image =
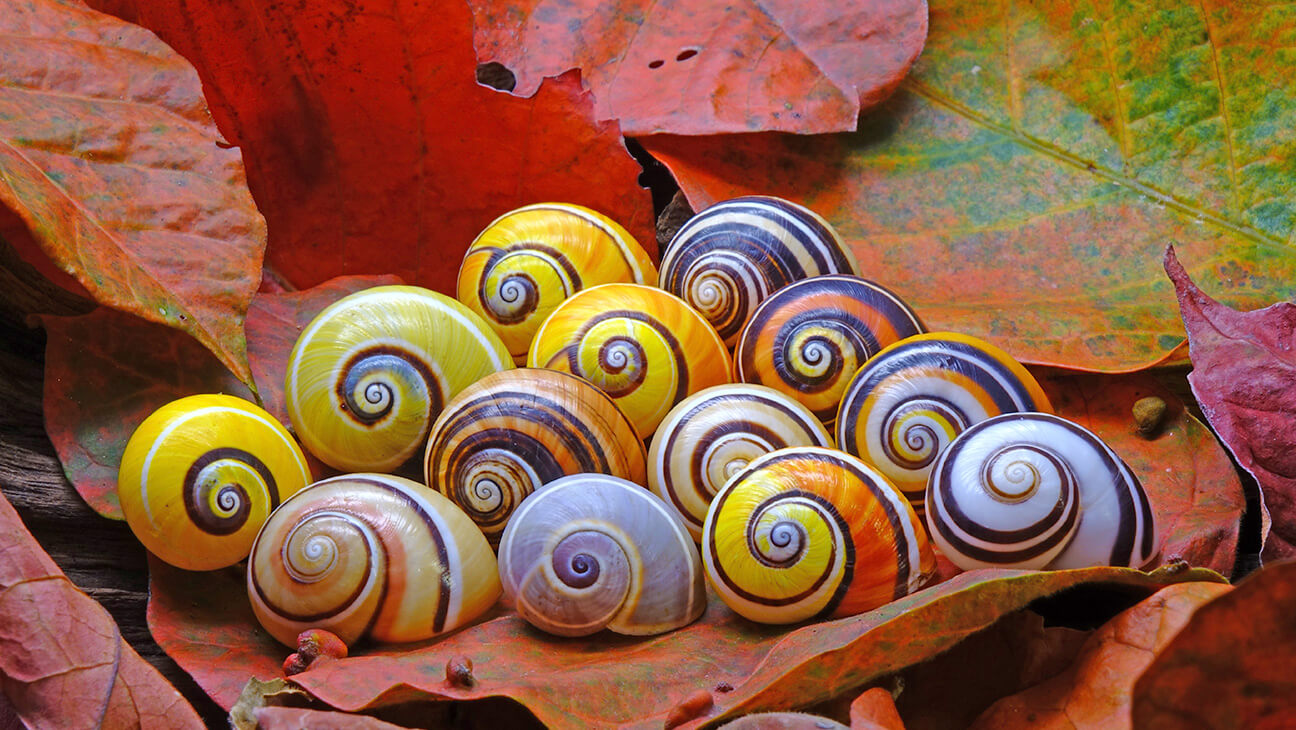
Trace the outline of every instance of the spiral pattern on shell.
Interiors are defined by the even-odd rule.
[[[583,379],[557,371],[526,368],[491,374],[459,394],[447,407],[433,427],[425,455],[426,484],[450,498],[470,516],[491,542],[496,545],[511,514],[522,500],[544,484],[568,474],[601,472],[643,484],[646,480],[644,447],[633,426],[607,395]]]
[[[564,636],[585,636],[605,628],[621,634],[640,635],[658,634],[681,627],[698,618],[706,607],[702,566],[695,546],[683,523],[651,492],[625,480],[606,475],[580,474],[561,478],[539,489],[518,508],[504,532],[499,551],[500,575],[504,591],[522,617],[541,630]]]
[[[813,413],[796,401],[771,388],[746,384],[729,384],[708,388],[683,400],[668,413],[652,439],[649,455],[648,483],[651,489],[680,515],[695,541],[700,541],[704,521],[711,501],[729,479],[757,458],[769,452],[793,446],[833,446],[832,438]]]
[[[689,394],[710,386],[729,382],[730,358],[725,347],[709,324],[683,301],[657,288],[631,284],[608,284],[581,291],[558,307],[537,333],[528,356],[528,366],[565,371],[590,381],[611,397],[632,422],[641,438],[649,438],[669,409]]]
[[[1075,568],[1102,565],[1141,568],[1155,557],[1158,543],[1152,507],[1138,479],[1123,461],[1092,432],[1070,421],[1048,413],[1004,414],[976,424],[959,435],[942,454],[932,472],[927,494],[927,521],[933,539],[948,558],[961,567]]]
[[[351,294],[326,308],[301,332],[288,361],[285,392],[288,414],[299,437],[310,452],[329,465],[344,471],[385,471],[395,469],[424,447],[429,429],[446,401],[486,374],[514,367],[511,357],[501,341],[483,320],[457,301],[426,289],[404,286],[382,286]]]
[[[759,458],[728,482],[712,503],[703,529],[703,560],[711,585],[732,610],[756,622],[782,624],[813,618],[843,617],[870,610],[919,589],[935,572],[935,558],[920,522],[906,499],[882,475],[858,459],[834,450],[815,447],[781,449]]]
[[[692,218],[676,233],[663,256],[658,286],[680,297],[704,315],[729,347],[734,345],[744,324],[760,302],[777,290],[799,279],[832,273],[859,274],[859,265],[831,225],[818,214],[791,201],[765,196],[744,196],[715,204]]]
[[[535,332],[553,309],[576,292],[595,285],[618,282],[654,283],[658,275],[649,255],[628,231],[608,217],[580,205],[550,202],[524,206],[499,217],[483,230],[469,247],[458,275],[457,298],[488,322],[508,348],[518,366],[523,363]]]
[[[312,478],[303,453],[286,429],[267,412],[243,399],[226,395],[194,395],[176,400],[154,411],[134,432],[127,444],[118,473],[118,496],[128,525],[144,546],[167,563],[189,570],[213,570],[231,565],[246,557],[261,525],[279,502],[307,485]]]
[[[265,524],[255,543],[248,563],[247,586],[254,613],[263,627],[280,642],[295,647],[297,634],[308,628],[327,629],[348,644],[365,637],[384,642],[416,641],[449,631],[475,619],[497,601],[500,590],[496,561],[489,544],[465,514],[439,494],[409,479],[381,474],[352,474],[321,480],[284,502]]]
[[[906,494],[921,513],[929,473],[942,450],[963,431],[974,424],[1003,413],[1034,411],[1052,412],[1051,405],[1035,378],[1007,353],[985,341],[958,333],[932,333],[911,337],[889,346],[869,361],[853,376],[842,397],[835,430],[839,447],[875,466]]]
[[[839,275],[815,277],[796,282],[773,294],[758,307],[742,331],[734,356],[735,380],[770,386],[802,402],[831,428],[846,384],[864,362],[888,345],[926,330],[915,312],[896,295],[878,284],[857,277]]]

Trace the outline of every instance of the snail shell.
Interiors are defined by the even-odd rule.
[[[213,570],[231,565],[247,557],[259,528],[281,500],[303,488],[312,480],[303,452],[288,432],[272,415],[243,399],[227,395],[195,395],[176,400],[154,411],[133,433],[124,452],[118,474],[118,496],[128,525],[146,548],[167,563],[188,570]]]
[[[319,481],[287,500],[274,512],[255,541],[248,566],[248,592],[257,620],[276,640],[293,647],[299,632],[313,627],[333,632],[348,645],[366,636],[381,642],[418,641],[451,630],[475,619],[493,605],[500,592],[496,561],[489,544],[467,516],[443,496],[409,479],[381,474],[349,474]]]
[[[831,225],[817,213],[790,201],[768,196],[745,196],[718,203],[695,215],[676,233],[663,256],[658,286],[678,296],[702,313],[731,348],[742,328],[758,304],[769,295],[796,280],[832,273],[859,274],[859,265]]]
[[[734,354],[736,380],[766,385],[797,398],[831,428],[842,396],[853,374],[870,358],[886,346],[926,330],[914,311],[895,294],[875,283],[853,276],[817,276],[788,285],[761,303],[743,330]]]
[[[648,483],[652,490],[679,513],[695,541],[700,541],[704,521],[711,501],[729,479],[755,459],[769,452],[792,446],[833,446],[832,438],[817,418],[805,406],[773,389],[758,385],[728,384],[708,388],[683,400],[669,412],[653,437],[649,453]]]
[[[1033,411],[1052,412],[1052,407],[1037,381],[1023,366],[998,347],[977,338],[955,333],[934,333],[915,336],[889,346],[865,364],[849,382],[841,402],[835,431],[840,448],[874,465],[907,495],[920,513],[931,468],[941,451],[967,427],[1001,413]]]
[[[713,501],[705,521],[702,544],[703,560],[711,585],[732,610],[756,622],[778,624],[792,623],[811,618],[836,618],[871,610],[920,588],[935,572],[935,557],[918,518],[904,496],[877,471],[851,455],[818,447],[780,449],[757,459],[730,480]]]
[[[646,482],[644,446],[630,421],[602,391],[578,377],[553,370],[520,369],[491,374],[459,394],[446,408],[433,427],[426,450],[425,471],[428,485],[451,499],[470,516],[493,544],[497,543],[509,517],[521,501],[544,484],[565,475],[585,472],[610,474],[642,484]]]
[[[1150,503],[1140,483],[1124,462],[1094,434],[1076,423],[1050,414],[1020,413],[998,416],[969,427],[944,450],[932,472],[928,490],[927,520],[932,536],[943,554],[960,567],[1076,568],[1103,565],[1139,568],[1151,561],[1157,550],[1155,523]]]
[[[546,632],[567,636],[584,636],[606,628],[617,633],[633,635],[658,634],[684,626],[699,617],[706,606],[702,568],[695,545],[680,519],[650,491],[620,478],[604,475],[580,474],[561,478],[541,488],[519,506],[505,529],[499,551],[499,569],[504,591],[524,620]]]
[[[618,282],[654,283],[658,275],[651,259],[631,234],[613,220],[584,206],[560,203],[541,203],[516,209],[494,220],[470,245],[458,275],[458,299],[488,322],[511,352],[517,365],[523,364],[534,333],[555,307],[576,292],[598,284]]]
[[[579,292],[557,308],[538,330],[528,357],[528,365],[569,372],[586,379],[607,393],[631,420],[641,438],[649,438],[667,412],[683,398],[706,387],[729,382],[730,359],[727,350],[707,321],[680,299],[654,287],[630,284],[606,284]]]
[[[344,471],[386,471],[395,469],[424,447],[428,431],[446,401],[486,374],[514,367],[510,356],[500,339],[481,318],[453,299],[425,289],[406,286],[382,286],[348,295],[323,310],[299,336],[288,361],[286,384],[287,409],[294,428],[308,450],[329,465]]]

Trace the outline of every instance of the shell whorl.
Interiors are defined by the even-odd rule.
[[[975,423],[1003,413],[1034,411],[1051,412],[1051,405],[1035,378],[1006,352],[980,339],[954,333],[931,333],[911,337],[889,346],[867,362],[851,379],[842,398],[835,427],[839,447],[875,466],[906,494],[921,513],[929,473],[940,453],[957,435]]]
[[[758,304],[769,295],[792,282],[809,277],[834,273],[859,274],[859,265],[831,225],[819,215],[797,203],[768,196],[744,196],[715,204],[690,219],[674,236],[662,259],[658,285],[683,299],[703,314],[730,347],[735,343],[742,328]]]
[[[693,392],[729,381],[730,358],[725,347],[709,324],[683,301],[657,288],[631,284],[607,284],[581,291],[558,307],[537,332],[527,359],[529,367],[559,370],[587,379],[610,396],[631,420],[641,438],[649,438],[670,408]]]
[[[713,500],[703,529],[703,559],[710,582],[722,599],[737,613],[761,623],[793,623],[815,617],[840,617],[871,610],[920,588],[935,572],[935,558],[919,521],[906,499],[879,473],[855,457],[825,448],[801,447],[776,451],[761,457],[735,476]]]
[[[633,635],[656,634],[682,627],[699,617],[706,607],[702,567],[695,545],[680,519],[648,490],[622,479],[605,475],[581,474],[560,478],[537,491],[520,506],[505,529],[499,551],[500,575],[504,591],[524,620],[549,633],[568,636],[585,636],[605,628],[618,633]]]
[[[126,520],[143,545],[167,563],[189,570],[211,570],[234,564],[248,555],[255,536],[269,514],[281,501],[313,481],[305,457],[287,430],[266,411],[237,397],[225,395],[197,395],[176,400],[155,411],[134,432],[125,449],[118,475],[118,495]]]
[[[833,446],[832,438],[813,413],[796,401],[771,388],[746,384],[730,384],[707,388],[680,402],[667,415],[654,435],[649,451],[648,481],[650,488],[680,515],[695,540],[700,541],[704,521],[711,501],[729,479],[759,457],[772,451],[793,446]]]
[[[628,231],[608,217],[583,206],[563,203],[540,203],[511,210],[488,225],[469,247],[458,275],[457,298],[489,323],[508,348],[518,365],[523,363],[535,331],[555,307],[579,290],[600,284],[617,282],[654,283],[658,275],[649,255]]]
[[[579,377],[557,371],[526,368],[491,374],[459,394],[447,407],[433,427],[425,454],[425,472],[428,485],[451,499],[471,517],[492,544],[497,544],[507,521],[520,502],[544,484],[571,473],[604,473],[645,484],[645,450],[632,424],[605,393]]]
[[[1092,432],[1066,419],[1043,413],[1014,413],[995,417],[969,427],[944,450],[931,474],[928,490],[927,521],[933,538],[948,559],[963,567],[1073,568],[1106,565],[1140,568],[1152,560],[1157,550],[1155,519],[1144,489],[1125,463]]]
[[[289,358],[285,392],[289,417],[307,449],[327,464],[344,471],[393,470],[424,447],[427,433],[446,401],[473,382],[490,373],[514,367],[511,357],[498,337],[481,318],[450,297],[416,287],[384,286],[361,291],[339,300],[321,312],[300,335]]]
[[[788,285],[761,303],[743,329],[734,356],[736,380],[770,386],[801,401],[831,428],[842,396],[853,374],[869,359],[891,343],[926,331],[916,313],[898,296],[878,284],[852,275],[818,276]]]
[[[266,523],[256,541],[248,565],[248,594],[260,624],[280,642],[294,646],[297,634],[308,628],[325,628],[349,644],[365,636],[385,643],[425,639],[472,621],[494,603],[500,592],[495,557],[484,537],[459,509],[439,494],[405,478],[376,474],[350,474],[319,481],[284,502]]]

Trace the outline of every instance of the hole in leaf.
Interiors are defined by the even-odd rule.
[[[656,69],[662,67],[665,62],[659,59],[649,62],[648,67],[652,69]]]
[[[698,54],[698,49],[685,49],[676,56],[676,61],[681,62],[690,59]]]
[[[480,63],[476,68],[476,79],[478,83],[498,90],[508,92],[513,90],[516,85],[516,76],[509,68],[497,62]]]

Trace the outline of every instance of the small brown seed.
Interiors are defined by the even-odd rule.
[[[1138,400],[1133,407],[1133,415],[1139,434],[1145,437],[1150,437],[1156,434],[1161,428],[1167,408],[1167,404],[1161,397],[1150,396]]]

